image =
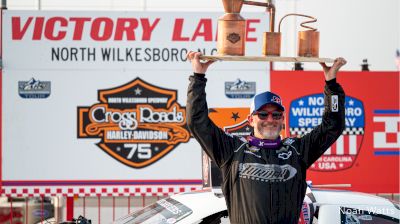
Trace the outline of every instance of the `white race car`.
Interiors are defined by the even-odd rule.
[[[348,224],[398,224],[400,217],[400,209],[399,205],[387,199],[373,195],[347,191],[311,189],[309,187],[304,202],[302,212],[299,223],[312,223],[335,224],[339,223]],[[214,191],[209,188],[201,191],[177,194],[167,198],[162,199],[138,211],[132,213],[116,220],[114,224],[151,224],[160,223],[171,224],[175,223],[182,224],[207,224],[230,223],[224,198],[220,191]]]

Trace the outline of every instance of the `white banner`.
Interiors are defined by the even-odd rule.
[[[201,48],[207,55],[216,50],[215,32],[217,19],[220,15],[216,13],[172,13],[60,12],[6,11],[3,16],[3,48],[4,64],[2,88],[3,109],[2,114],[2,172],[3,186],[7,192],[15,188],[20,192],[31,192],[33,187],[38,187],[39,193],[49,193],[58,186],[101,186],[116,187],[115,193],[122,193],[123,185],[182,186],[201,186],[201,148],[186,129],[186,95],[191,66],[185,59],[186,51]],[[267,63],[219,62],[211,66],[207,75],[208,80],[207,89],[209,107],[247,107],[255,93],[269,89],[269,76]],[[252,19],[249,27],[254,27],[248,35],[257,40],[246,44],[248,54],[257,55],[261,45],[262,28],[267,26],[266,16],[262,14],[248,14]],[[125,52],[120,55],[123,60],[104,60],[106,50]],[[79,49],[75,55],[64,61],[62,48],[71,53],[71,49]],[[153,54],[155,50],[161,52],[159,61]],[[163,51],[176,54],[172,57],[163,56]],[[240,84],[246,88],[234,88]],[[131,50],[138,53],[125,53]],[[208,42],[208,36],[214,37]]]
[[[4,69],[69,69],[73,70],[90,69],[150,69],[154,70],[161,69],[182,69],[186,54],[190,50],[200,50],[208,55],[216,54],[217,22],[222,13],[173,13],[159,12],[155,13],[139,12],[100,12],[14,11],[5,11],[3,31],[4,43]],[[247,24],[248,28],[246,50],[248,55],[261,55],[262,49],[262,33],[267,30],[268,19],[265,13],[243,14],[248,20]],[[231,64],[229,68],[235,68],[236,64]],[[263,67],[259,62],[258,68]]]

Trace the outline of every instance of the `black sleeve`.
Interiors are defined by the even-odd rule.
[[[241,141],[237,138],[224,132],[212,122],[208,116],[208,108],[206,98],[205,88],[207,80],[204,76],[204,74],[195,74],[189,78],[190,82],[188,89],[186,110],[187,124],[191,133],[205,151],[216,164],[220,167],[224,166],[228,160],[229,161],[233,154],[235,149],[239,147]]]
[[[312,131],[301,138],[300,146],[301,148],[302,159],[308,169],[337,139],[342,133],[345,127],[345,94],[341,86],[335,80],[327,81],[324,90],[324,111],[321,124],[314,128]]]

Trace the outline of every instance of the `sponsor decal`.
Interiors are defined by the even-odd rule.
[[[231,135],[243,137],[249,136],[252,132],[253,131],[253,127],[250,126],[247,120],[248,119],[246,119],[241,122],[233,125],[231,126],[227,126],[223,127],[223,130],[226,132],[231,134]]]
[[[338,103],[339,105],[338,99],[338,95],[332,95],[331,98],[331,111],[333,112],[337,112],[339,111],[339,107]]]
[[[293,178],[297,171],[295,168],[287,164],[281,166],[276,164],[269,164],[249,163],[239,163],[239,177],[254,180],[265,182],[283,182]]]
[[[51,92],[51,82],[49,81],[43,81],[37,80],[34,78],[32,78],[28,81],[19,81],[18,84],[18,92],[21,98],[31,98],[40,99],[49,97]]]
[[[350,168],[355,162],[363,141],[365,124],[365,113],[362,101],[350,96],[346,96],[345,101],[345,117],[346,127],[341,136],[337,140],[310,168],[311,170],[318,171],[337,171]],[[324,98],[323,94],[312,94],[293,100],[290,105],[289,122],[290,132],[291,136],[302,136],[309,132],[322,122],[322,116],[324,112]]]
[[[373,123],[374,121],[373,130],[373,142],[374,154],[377,156],[399,156],[400,154],[400,110],[379,109],[373,111]]]
[[[225,82],[225,95],[229,98],[251,98],[255,96],[256,92],[256,82],[252,82],[244,81],[238,78],[236,81],[232,82]]]
[[[96,145],[112,157],[124,164],[134,168],[141,168],[156,162],[180,144],[189,140],[190,135],[186,128],[186,116],[185,108],[181,107],[177,102],[177,91],[156,86],[137,78],[134,80],[124,85],[117,87],[98,91],[98,102],[89,107],[78,107],[78,138],[99,138],[102,140]]]

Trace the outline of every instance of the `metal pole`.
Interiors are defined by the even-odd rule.
[[[38,10],[41,10],[42,6],[41,8],[41,0],[38,0]]]
[[[1,3],[1,9],[7,9],[7,0],[2,0]]]

